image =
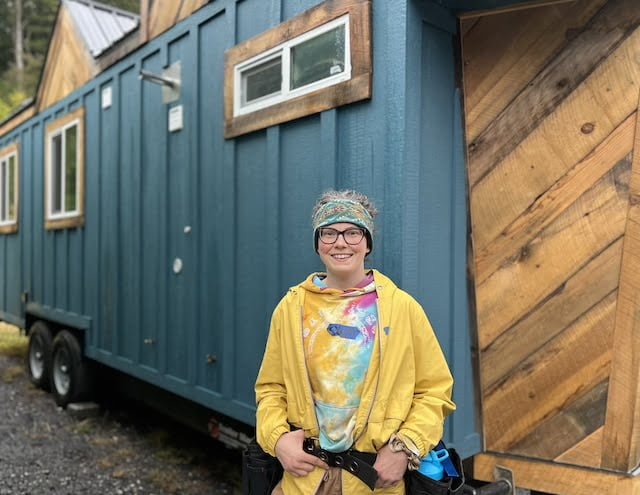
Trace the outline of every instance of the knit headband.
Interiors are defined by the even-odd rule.
[[[366,209],[359,202],[347,199],[336,199],[323,204],[314,215],[312,220],[314,232],[319,228],[336,223],[351,223],[367,230],[370,235],[373,231],[373,218]]]

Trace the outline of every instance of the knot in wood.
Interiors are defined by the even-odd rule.
[[[589,134],[593,132],[595,128],[595,124],[590,122],[586,122],[588,123],[583,124],[581,128],[581,132],[584,134]]]
[[[519,253],[518,258],[518,262],[522,262],[526,260],[526,259],[530,257],[530,249],[528,245],[522,247]]]

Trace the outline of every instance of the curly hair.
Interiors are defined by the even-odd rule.
[[[329,202],[339,200],[348,200],[356,202],[363,206],[374,220],[377,215],[378,211],[371,199],[366,195],[350,189],[344,190],[329,190],[324,192],[319,198],[315,204],[312,211],[312,218],[314,217],[321,207]]]
[[[314,206],[312,212],[312,219],[314,219],[321,208],[328,203],[336,201],[345,200],[357,203],[369,214],[372,220],[377,216],[378,212],[372,200],[365,195],[354,190],[328,190],[321,195]],[[370,222],[370,228],[365,228],[365,233],[368,250],[367,257],[373,249],[373,241],[374,227],[373,222]],[[316,252],[318,252],[319,231],[315,229],[314,236],[314,247]]]

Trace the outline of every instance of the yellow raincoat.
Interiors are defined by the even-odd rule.
[[[444,418],[456,408],[451,399],[453,380],[438,341],[422,308],[411,296],[397,287],[389,278],[374,270],[374,279],[378,296],[378,317],[379,325],[354,429],[355,450],[375,453],[388,442],[391,434],[399,432],[414,441],[423,456],[436,445],[442,436]],[[305,290],[299,285],[290,289],[277,306],[273,314],[266,349],[255,387],[257,404],[257,441],[266,452],[275,456],[275,446],[281,435],[290,431],[293,427],[303,429],[307,437],[319,438],[319,430],[303,348],[302,324]],[[305,477],[294,477],[285,472],[282,487],[286,495],[311,495],[315,493],[325,471],[318,468]],[[342,471],[343,495],[372,494],[367,486],[348,472]],[[404,487],[401,483],[392,488],[375,490],[375,494],[404,494]]]

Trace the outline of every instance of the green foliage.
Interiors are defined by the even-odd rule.
[[[140,10],[140,0],[102,0],[101,4],[102,3],[128,11],[134,13],[139,14]]]
[[[28,344],[28,338],[22,335],[17,327],[11,326],[4,323],[0,323],[0,354],[6,356],[22,358],[26,357]]]
[[[24,91],[14,88],[15,89],[5,90],[0,89],[0,123],[4,120],[13,112],[19,108],[28,97]]]

